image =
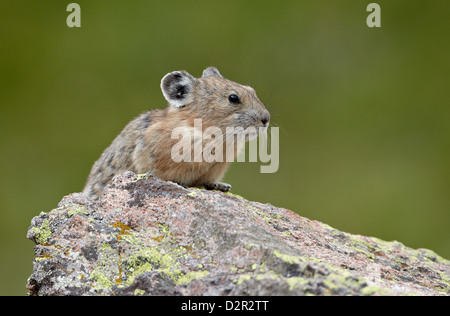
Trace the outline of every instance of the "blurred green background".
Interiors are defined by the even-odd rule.
[[[165,107],[166,103],[159,88],[161,78],[170,71],[184,69],[199,77],[206,66],[214,65],[230,80],[253,86],[271,113],[273,125],[280,127],[280,168],[276,174],[260,174],[258,163],[234,163],[224,179],[233,185],[233,192],[247,198],[291,209],[306,217],[319,220],[344,231],[404,242],[406,246],[429,248],[445,257],[450,258],[450,34],[450,1],[375,1],[381,5],[381,28],[372,29],[366,26],[366,7],[371,1],[352,0],[258,1],[110,1],[80,0],[82,27],[74,30],[66,26],[66,7],[71,1],[2,0],[0,4],[0,248],[0,295],[24,295],[26,281],[32,270],[33,243],[25,238],[32,217],[54,208],[64,195],[81,191],[92,164],[131,118],[149,109]]]

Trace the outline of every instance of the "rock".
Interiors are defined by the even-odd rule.
[[[289,210],[246,200],[238,195],[190,188],[186,189],[174,183],[163,181],[151,175],[138,175],[128,172],[114,178],[101,200],[93,201],[78,193],[64,197],[56,209],[33,218],[27,237],[36,243],[32,275],[28,278],[29,295],[310,295],[448,295],[450,291],[450,263],[430,250],[409,248],[396,241],[391,242],[342,232],[320,222],[304,218]]]

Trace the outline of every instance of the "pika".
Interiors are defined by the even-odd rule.
[[[191,135],[194,143],[196,132],[203,132],[210,127],[219,128],[225,137],[221,139],[224,152],[231,152],[234,160],[247,140],[257,136],[257,132],[247,136],[230,145],[223,139],[229,139],[227,132],[227,127],[238,127],[244,130],[251,127],[260,131],[267,129],[270,119],[270,115],[264,105],[258,98],[254,89],[234,82],[223,77],[216,68],[210,67],[204,70],[201,78],[196,78],[185,71],[178,71],[170,72],[161,79],[161,90],[169,105],[164,109],[155,109],[142,114],[131,121],[104,151],[99,159],[94,163],[84,188],[83,194],[95,199],[101,196],[105,187],[115,175],[125,171],[131,171],[137,174],[149,173],[163,180],[175,182],[185,187],[201,187],[218,190],[225,192],[231,190],[231,185],[220,182],[230,163],[228,159],[221,161],[174,161],[171,154],[174,146],[180,141],[171,134],[178,127],[184,127]],[[203,148],[217,140],[213,137],[203,143]],[[196,130],[195,121],[201,119],[201,131]],[[191,155],[196,150],[194,145]]]

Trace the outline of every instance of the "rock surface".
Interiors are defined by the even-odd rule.
[[[29,295],[309,295],[450,295],[450,263],[430,250],[409,248],[396,241],[392,242],[342,232],[320,222],[304,218],[289,210],[246,200],[237,195],[191,188],[187,189],[170,182],[165,182],[150,175],[138,175],[128,172],[115,178],[100,201],[93,201],[77,193],[65,197],[56,209],[33,218],[27,237],[36,243],[32,275],[28,278]]]

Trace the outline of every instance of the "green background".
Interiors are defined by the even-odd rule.
[[[450,1],[375,1],[381,5],[381,28],[368,28],[366,7],[371,1],[352,0],[258,1],[77,1],[81,6],[82,28],[72,29],[66,26],[68,1],[32,1],[2,0],[0,4],[0,272],[0,294],[24,295],[26,281],[32,270],[33,243],[25,238],[32,217],[55,208],[64,195],[81,191],[92,164],[131,118],[149,109],[164,108],[166,104],[159,87],[161,78],[170,71],[185,69],[197,77],[208,66],[216,66],[226,78],[254,87],[272,115],[272,125],[280,127],[280,168],[275,174],[259,174],[259,163],[234,163],[223,179],[233,185],[233,192],[249,199],[291,209],[303,216],[319,220],[344,231],[398,241],[414,248],[430,248],[445,257],[450,258],[450,92],[450,9]]]

